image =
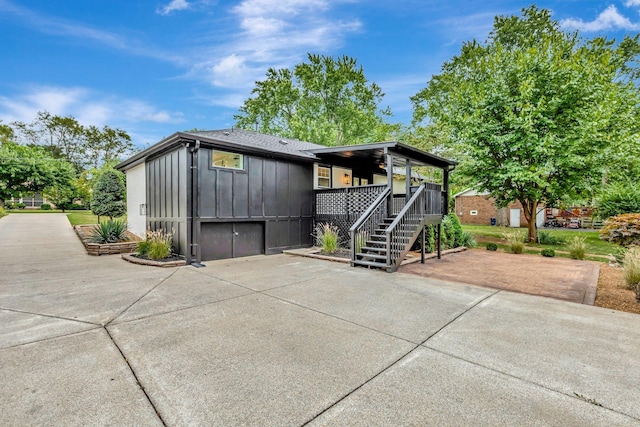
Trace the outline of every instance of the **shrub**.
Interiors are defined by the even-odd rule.
[[[84,210],[86,209],[84,205],[76,203],[69,203],[71,204],[67,205],[66,210]]]
[[[541,255],[544,257],[555,257],[555,252],[554,250],[549,248],[546,248],[541,251]]]
[[[14,203],[12,202],[5,202],[4,209],[10,210],[15,208]]]
[[[610,218],[605,222],[605,226],[600,231],[600,237],[605,240],[623,246],[640,245],[640,213],[635,213],[631,214],[624,214],[615,216]]]
[[[40,207],[41,210],[51,210],[51,205],[49,204],[43,203]]]
[[[628,250],[625,256],[624,261],[623,270],[625,281],[628,287],[634,291],[636,295],[636,301],[640,303],[640,248],[634,247]]]
[[[539,231],[537,234],[538,239],[538,243],[545,245],[559,245],[564,243],[565,241],[562,237],[557,237],[550,232],[546,231]]]
[[[507,232],[503,233],[503,236],[507,242],[507,245],[509,245],[511,252],[515,254],[522,254],[524,250],[525,235],[517,231],[512,232]]]
[[[451,224],[450,230],[452,235],[449,240],[452,242],[453,247],[464,246],[463,241],[463,230],[460,221],[458,217],[455,213],[450,213],[447,215],[450,219],[450,226]]]
[[[570,253],[570,257],[573,259],[583,260],[585,256],[588,247],[586,243],[586,238],[584,237],[576,236],[569,240],[568,248]]]
[[[329,223],[323,223],[318,225],[317,223],[315,233],[316,245],[322,248],[325,253],[335,253],[339,246],[339,238],[338,227],[333,225]]]
[[[18,202],[20,203],[15,203],[13,206],[14,209],[25,209],[26,205],[24,203]]]
[[[1,207],[0,208],[0,218],[1,218],[7,215],[7,213],[5,209]]]
[[[477,243],[472,233],[468,231],[464,231],[462,232],[461,241],[461,246],[464,246],[468,248],[473,248],[477,246]]]
[[[498,245],[495,243],[487,243],[486,245],[486,249],[490,251],[497,251]]]
[[[141,255],[148,255],[149,250],[151,246],[151,244],[150,240],[144,240],[139,242],[137,246],[138,253]]]
[[[90,240],[95,243],[105,244],[106,243],[115,243],[126,240],[127,225],[125,221],[119,220],[106,220],[93,227],[91,239]]]
[[[147,235],[147,240],[151,241],[149,249],[147,253],[149,257],[153,260],[158,260],[167,257],[171,255],[172,244],[172,240],[173,232],[169,233],[164,231],[163,229],[159,229]]]
[[[436,250],[436,238],[435,240],[436,233],[436,229],[437,225],[427,225],[425,231],[425,251],[430,254]]]
[[[126,189],[119,175],[120,173],[114,170],[108,170],[101,174],[93,189],[91,201],[91,209],[94,214],[98,216],[107,216],[111,218],[122,216],[126,211],[125,195]]]
[[[635,213],[640,212],[640,184],[634,183],[620,183],[609,185],[598,200],[598,213],[602,218],[606,218],[617,215],[628,213]]]

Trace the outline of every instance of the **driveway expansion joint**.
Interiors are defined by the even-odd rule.
[[[110,340],[116,348],[133,376],[137,385],[138,385],[140,389],[151,406],[162,425],[166,427],[167,425],[163,419],[158,409],[143,385],[140,381],[135,371],[129,362],[127,358],[115,340],[109,332],[106,326],[102,328],[105,332]]]
[[[11,308],[0,307],[0,311],[1,310],[18,313],[34,315],[61,320],[63,320],[80,323],[91,325],[102,328],[103,324],[75,318],[71,318],[57,315],[42,313],[28,311]]]
[[[616,410],[599,403],[594,399],[585,396],[577,392],[567,393],[560,390],[554,389],[539,383],[502,371],[456,355],[431,347],[428,345],[421,345],[425,348],[454,359],[459,360],[472,365],[513,379],[545,390],[554,393],[585,402],[608,411],[627,417],[636,421],[640,422],[640,419],[628,414]]]
[[[337,400],[303,424],[303,426],[307,426],[316,419],[346,399],[354,393],[396,365],[413,352],[424,345],[429,340],[434,336],[460,318],[483,302],[500,292],[499,290],[494,292],[479,299],[436,331],[428,336],[427,338],[406,352],[398,358],[375,374]]]

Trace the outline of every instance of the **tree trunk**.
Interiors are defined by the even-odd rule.
[[[505,227],[509,225],[508,223],[508,219],[507,208],[505,207],[506,208],[501,208],[497,209],[496,221],[496,225],[498,226]]]
[[[538,201],[528,200],[521,200],[521,205],[522,203],[525,218],[528,223],[528,242],[536,242],[537,238],[536,229],[536,213]]]

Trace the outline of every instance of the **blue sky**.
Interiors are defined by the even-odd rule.
[[[154,143],[176,131],[193,128],[216,129],[232,127],[233,116],[269,67],[290,67],[305,60],[307,52],[329,55],[347,55],[357,58],[369,80],[376,82],[386,94],[381,107],[390,106],[396,121],[408,123],[411,117],[410,96],[425,86],[431,75],[438,72],[443,62],[459,52],[462,42],[473,39],[484,40],[492,26],[494,16],[517,14],[532,3],[515,1],[347,0],[165,0],[151,1],[109,0],[26,1],[0,0],[0,120],[6,123],[16,120],[30,122],[41,109],[60,115],[74,115],[82,124],[108,125],[126,130],[139,147]],[[618,39],[640,31],[640,0],[584,1],[537,1],[538,7],[550,9],[566,30],[579,30],[584,37],[603,35]]]

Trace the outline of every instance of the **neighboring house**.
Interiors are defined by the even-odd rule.
[[[506,208],[498,209],[496,206],[495,201],[488,192],[477,191],[476,189],[470,188],[454,195],[455,205],[455,212],[463,225],[494,225],[516,227],[528,227],[528,223],[525,218],[521,203],[517,202],[510,203]],[[538,207],[536,218],[536,224],[539,228],[544,225],[545,217],[545,211],[544,206]]]
[[[8,201],[12,203],[23,203],[26,209],[39,209],[42,205],[47,203],[51,205],[51,207],[55,207],[43,197],[41,193],[33,193],[24,196],[20,198],[12,198]]]
[[[339,147],[330,147],[238,129],[199,132],[178,132],[116,166],[127,176],[127,216],[131,230],[141,236],[149,229],[165,229],[174,233],[174,251],[185,256],[188,263],[261,254],[274,254],[287,249],[313,246],[313,224],[329,221],[339,227],[342,238],[351,240],[353,264],[362,264],[394,270],[408,250],[407,246],[415,240],[427,223],[440,223],[446,207],[448,172],[456,163],[397,142],[389,142]],[[414,176],[412,166],[431,166],[443,169],[444,183],[413,185],[409,179],[400,193],[400,173],[394,175],[394,167],[404,171],[404,176]],[[403,214],[392,228],[385,226],[381,235],[375,235],[383,220],[392,221],[399,212]],[[412,201],[402,213],[408,199]]]

